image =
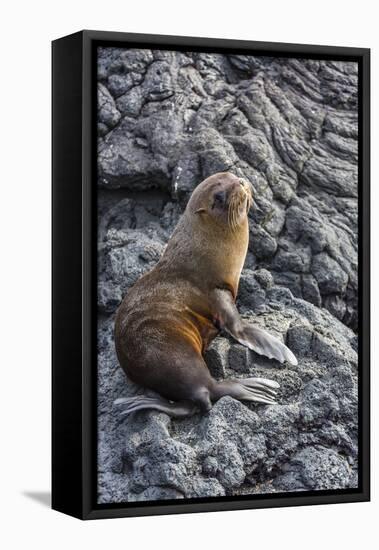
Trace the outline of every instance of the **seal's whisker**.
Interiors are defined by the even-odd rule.
[[[231,219],[232,221],[231,225],[232,231],[236,231],[235,230],[237,226],[236,221],[236,204],[237,200],[235,196],[233,196],[231,201],[232,207]]]
[[[243,201],[243,198],[241,201],[241,198],[237,196],[234,201],[233,208],[233,229],[234,231],[237,230],[239,223],[238,224],[239,217],[239,213],[240,207]]]
[[[228,225],[230,228],[230,219],[231,207],[231,203],[229,203],[228,208],[228,215],[227,217]]]
[[[228,225],[232,230],[233,228],[233,201],[234,197],[232,197],[229,203],[228,210]]]

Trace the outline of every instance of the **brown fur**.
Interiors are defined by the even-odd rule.
[[[153,269],[142,277],[128,292],[117,312],[115,327],[116,350],[120,364],[132,381],[155,391],[170,400],[190,400],[204,406],[203,394],[212,393],[215,382],[210,375],[202,356],[207,346],[219,331],[217,313],[210,297],[212,291],[217,288],[229,289],[235,299],[237,294],[239,279],[247,251],[249,234],[247,214],[251,201],[250,185],[229,173],[218,173],[204,180],[194,191],[161,259]],[[226,193],[223,206],[216,199],[217,193]]]

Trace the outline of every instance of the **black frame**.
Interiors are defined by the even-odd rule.
[[[82,31],[52,42],[52,82],[53,104],[52,113],[53,255],[52,403],[52,507],[56,510],[84,519],[212,511],[366,501],[370,499],[370,49],[258,42],[234,40],[136,34],[98,31]],[[96,47],[100,45],[216,52],[341,60],[358,62],[359,70],[359,372],[359,470],[360,486],[356,489],[315,491],[238,497],[227,497],[100,505],[96,503],[96,453],[97,449],[96,414],[96,301],[96,207],[97,185],[93,184],[96,173]]]

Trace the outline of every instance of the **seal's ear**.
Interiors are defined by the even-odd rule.
[[[194,214],[202,213],[200,212],[204,212],[207,210],[204,208],[200,208],[194,212],[196,213]]]

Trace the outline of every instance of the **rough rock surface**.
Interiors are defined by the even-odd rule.
[[[109,48],[99,49],[98,66],[99,266],[98,289],[98,328],[99,502],[131,501],[353,487],[357,485],[357,287],[357,67],[354,63]],[[213,342],[205,358],[215,378],[265,376],[281,383],[278,406],[245,405],[226,397],[217,402],[208,415],[173,421],[163,413],[141,412],[124,419],[112,403],[118,397],[141,391],[129,382],[117,364],[113,340],[114,312],[129,287],[157,262],[192,190],[205,176],[227,169],[252,181],[255,203],[250,215],[250,247],[240,283],[238,306],[245,317],[283,338],[299,359],[299,367],[290,367],[262,358],[222,335]]]

